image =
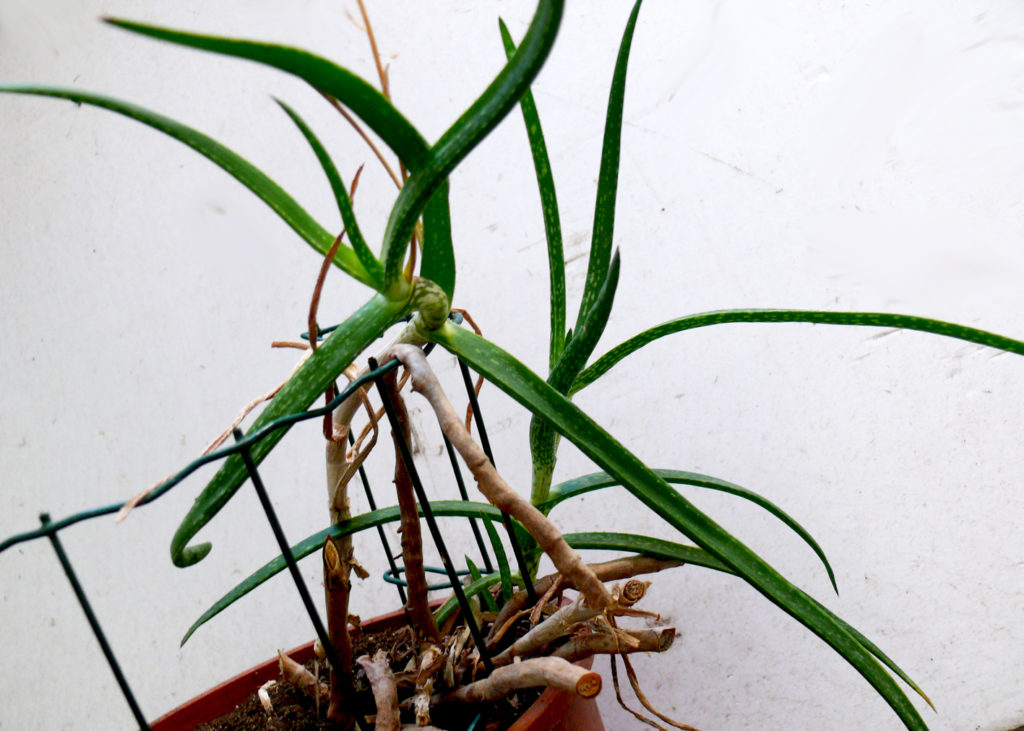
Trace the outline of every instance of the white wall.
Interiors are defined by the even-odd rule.
[[[645,327],[688,312],[747,306],[904,311],[1024,337],[1021,182],[1024,178],[1024,10],[1017,3],[648,2],[641,13],[630,70],[616,243],[622,250],[624,277],[601,351]],[[763,513],[733,499],[694,493],[693,498],[793,579],[881,645],[929,692],[940,713],[922,712],[936,729],[1001,729],[1024,723],[1024,567],[1020,545],[1024,360],[931,336],[798,325],[717,327],[678,335],[631,358],[577,401],[654,466],[703,471],[757,489],[792,513],[816,536],[835,566],[841,594],[835,597],[812,553]],[[212,165],[171,140],[114,115],[61,102],[4,96],[0,101],[1,382],[0,537],[34,527],[40,509],[59,516],[130,496],[192,459],[245,402],[286,376],[296,355],[266,349],[270,340],[299,334],[319,259],[271,213]],[[305,86],[277,72],[131,37],[94,21],[105,14],[303,45],[369,75],[373,68],[350,3],[244,1],[152,3],[124,0],[8,0],[0,5],[0,79],[79,86],[127,98],[193,124],[248,156],[334,227],[336,214],[316,163],[269,95],[291,101],[329,140],[345,176],[368,162],[356,207],[369,234],[379,236],[391,192],[365,149]],[[203,532],[215,549],[202,565],[180,572],[167,559],[169,537],[203,482],[201,476],[117,526],[103,519],[68,530],[62,537],[150,719],[237,670],[312,636],[284,579],[260,590],[177,649],[183,630],[222,592],[277,552],[248,488]],[[656,577],[647,605],[672,617],[682,634],[668,655],[638,662],[645,691],[663,712],[709,729],[899,728],[895,715],[837,655],[738,581],[695,568]],[[516,112],[452,177],[452,208],[461,268],[457,299],[496,341],[540,369],[546,354],[546,272],[542,229],[522,123]],[[0,555],[1,729],[132,728],[132,721],[47,544],[35,542]],[[570,3],[558,45],[535,87],[559,187],[573,305],[583,282],[606,91],[628,3]],[[434,140],[502,63],[496,15],[520,37],[533,10],[529,3],[391,3],[371,8],[399,107]],[[315,427],[296,430],[263,470],[293,540],[323,527],[323,489]],[[621,493],[608,492],[553,513],[562,526],[673,534]],[[483,396],[503,472],[527,490],[526,416],[490,387]],[[337,321],[367,294],[333,272],[320,321]],[[395,605],[390,590],[361,585],[353,609],[366,617]],[[609,729],[633,727],[608,685],[601,701]],[[559,479],[593,469],[566,448]],[[381,560],[371,538],[359,556],[376,569]],[[377,481],[389,485],[382,456]],[[315,560],[304,568],[316,588]]]

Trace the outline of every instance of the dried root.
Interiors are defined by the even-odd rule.
[[[592,572],[603,582],[628,579],[640,574],[653,573],[669,568],[681,566],[682,562],[654,558],[643,556],[632,556],[616,559],[602,563],[588,565]],[[498,633],[507,630],[509,620],[527,605],[529,598],[527,592],[517,592],[499,612],[488,637],[488,646],[492,647],[497,641]],[[551,591],[552,586],[563,588],[575,588],[562,574],[551,574],[535,581],[535,590],[545,596],[556,593]]]
[[[570,663],[560,658],[543,657],[530,659],[497,669],[487,678],[465,686],[443,697],[440,701],[477,702],[486,702],[501,699],[520,689],[543,686],[556,688],[587,698],[597,695],[600,691],[602,682],[599,674]]]
[[[283,651],[279,651],[279,666],[281,674],[283,680],[291,684],[307,695],[319,701],[328,701],[330,697],[330,690],[328,686],[320,681],[308,670],[302,665],[283,653]]]
[[[401,727],[399,716],[398,694],[396,682],[388,664],[386,654],[382,651],[378,651],[372,659],[366,655],[360,657],[355,661],[365,670],[373,694],[377,711],[375,725],[375,731],[398,731]]]
[[[430,709],[434,686],[434,680],[435,676],[445,663],[445,656],[439,647],[429,644],[421,655],[416,678],[416,686],[413,698],[413,708],[415,713],[417,726],[425,726],[430,724]]]
[[[675,627],[662,627],[642,630],[626,630],[615,628],[603,631],[599,630],[575,635],[553,652],[552,656],[564,658],[572,663],[596,654],[618,654],[642,652],[664,652],[672,646],[675,638]]]

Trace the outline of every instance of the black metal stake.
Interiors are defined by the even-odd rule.
[[[248,445],[243,445],[240,449],[240,453],[267,518],[304,606],[331,665],[338,672],[345,672],[327,631],[321,620],[304,581],[298,570],[298,566],[262,481],[252,460]],[[362,715],[353,709],[352,714],[360,731],[370,731]],[[236,441],[240,441],[244,435],[236,427],[233,431]],[[345,694],[349,695],[353,692],[351,688],[345,688]]]
[[[150,728],[142,713],[94,613],[87,599],[83,590],[54,530],[47,533],[49,539],[80,605],[84,613],[121,690],[139,726],[141,731],[150,731]],[[49,513],[42,513],[39,518],[43,527],[47,528],[51,525]]]
[[[393,576],[398,576],[399,570],[395,557],[390,548],[383,526],[379,525],[377,529],[389,566]],[[358,467],[358,473],[360,477],[369,506],[372,511],[377,509],[376,503],[363,466]],[[399,594],[402,604],[405,605],[407,601],[404,589],[401,584],[395,584]],[[350,429],[348,439],[350,445],[354,445],[354,438]]]
[[[478,402],[470,373],[466,363],[459,359],[459,364],[467,394],[472,408],[482,448],[492,465],[496,467],[489,441],[480,411]],[[539,599],[534,587],[521,547],[512,525],[510,516],[502,510],[502,521],[509,539],[527,594],[531,602],[535,602]]]
[[[412,458],[411,451],[405,439],[401,437],[402,432],[394,404],[378,376],[376,380],[379,394],[381,398],[398,445],[401,457],[407,469],[425,520],[450,581],[453,590],[478,649],[487,672],[492,673],[494,668],[486,643],[479,626],[474,619],[470,606],[438,526]],[[369,362],[371,370],[377,370],[377,361],[371,358]]]
[[[469,497],[455,453],[454,448],[447,436],[442,435],[447,452],[450,461],[460,494],[463,500],[469,501]],[[469,518],[472,531],[481,554],[485,569],[487,573],[492,573],[494,570],[490,557],[485,545],[476,518]]]

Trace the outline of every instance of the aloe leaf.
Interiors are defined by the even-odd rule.
[[[642,535],[614,532],[580,532],[567,534],[563,536],[571,547],[578,550],[608,550],[625,551],[656,558],[681,561],[690,565],[699,566],[731,574],[736,572],[702,549]]]
[[[564,537],[569,545],[578,550],[612,550],[625,551],[658,558],[682,561],[689,565],[700,566],[732,574],[733,571],[701,549],[672,542],[641,535],[605,532],[568,533]],[[840,618],[833,615],[834,620],[848,632],[868,651],[916,692],[934,709],[932,702],[916,683],[879,648],[860,632]],[[828,609],[822,606],[822,611],[831,614]]]
[[[496,603],[492,594],[488,591],[484,591],[480,593],[484,607],[487,611],[498,612],[499,608]],[[483,577],[479,569],[469,556],[465,556],[466,563],[472,582],[480,581]]]
[[[508,113],[527,89],[548,56],[558,29],[564,4],[563,0],[541,0],[527,33],[513,57],[482,94],[441,137],[431,148],[425,164],[414,171],[403,187],[392,209],[385,231],[381,259],[384,265],[385,287],[399,280],[405,252],[416,221],[430,197],[457,165]]]
[[[566,325],[566,290],[563,242],[557,198],[551,166],[537,108],[531,92],[528,88],[519,101],[532,155],[541,203],[548,252],[550,303],[550,331],[549,368],[553,369],[564,346]],[[499,17],[499,28],[507,56],[511,57],[516,48],[504,22]]]
[[[643,535],[608,532],[581,532],[567,534],[563,536],[570,546],[578,550],[613,550],[630,552],[652,557],[680,561],[693,566],[699,566],[731,574],[733,571],[701,549]],[[856,629],[838,617],[834,617],[861,645],[894,673],[917,693],[934,709],[932,702],[919,686],[875,644]],[[823,611],[830,611],[823,607]]]
[[[351,535],[382,525],[399,521],[401,516],[398,506],[390,506],[362,514],[315,533],[291,547],[291,554],[297,561],[320,550],[327,537],[339,538]],[[196,620],[183,637],[181,644],[185,644],[198,628],[244,596],[286,568],[284,557],[279,555],[250,575],[219,599]],[[501,512],[490,504],[460,501],[434,501],[430,503],[435,515],[442,517],[473,517],[483,519],[488,526],[492,520],[501,520]]]
[[[611,312],[619,276],[619,253],[616,251],[593,303],[578,323],[574,335],[567,343],[560,358],[547,381],[561,393],[566,393],[592,353],[605,328]]]
[[[332,188],[346,232],[356,256],[363,267],[377,283],[375,288],[380,289],[382,267],[368,246],[362,234],[354,213],[349,193],[329,154],[307,123],[285,102],[275,99],[300,130],[315,154]]]
[[[466,598],[471,598],[480,594],[490,595],[488,589],[500,580],[500,575],[496,573],[492,573],[486,576],[483,576],[471,582],[462,588]],[[434,613],[435,620],[439,625],[445,621],[450,615],[459,609],[459,603],[457,597],[453,595],[446,600]]]
[[[903,691],[884,668],[830,612],[785,578],[756,554],[684,498],[573,404],[513,357],[495,345],[467,331],[447,323],[430,335],[433,340],[463,359],[472,367],[532,412],[549,420],[555,428],[601,468],[614,477],[645,505],[696,544],[721,561],[767,598],[824,640],[849,662],[880,694],[910,729],[925,729],[924,722]]]
[[[577,377],[570,392],[576,393],[597,379],[626,357],[653,341],[670,334],[708,326],[731,323],[809,323],[892,328],[925,332],[962,340],[1024,356],[1024,342],[979,329],[922,317],[890,313],[866,312],[844,312],[780,309],[743,309],[714,311],[691,315],[672,320],[644,331],[609,350]]]
[[[422,260],[420,266],[420,276],[433,282],[440,286],[447,296],[450,303],[453,299],[456,276],[456,266],[451,234],[448,192],[450,187],[447,181],[443,181],[432,196],[423,213],[423,241]]]
[[[823,564],[833,588],[838,595],[838,590],[833,571],[822,549],[806,529],[774,503],[754,492],[735,484],[706,475],[684,471],[660,469],[653,469],[654,473],[670,484],[686,484],[723,492],[737,496],[756,504],[778,519],[799,536],[814,552]],[[536,506],[546,513],[565,500],[596,490],[620,485],[620,483],[605,473],[593,473],[558,484],[551,489],[548,500],[545,504]]]
[[[275,44],[211,36],[158,27],[120,19],[106,18],[106,22],[123,29],[176,44],[265,64],[303,79],[315,89],[336,99],[347,107],[381,139],[412,172],[425,164],[429,156],[429,146],[419,133],[381,92],[360,77],[330,61],[303,50]],[[434,186],[434,193],[422,210],[424,222],[424,248],[420,274],[442,287],[451,301],[454,292],[455,268],[451,237],[447,182]]]
[[[403,305],[388,301],[380,295],[375,295],[371,300],[338,326],[288,380],[255,421],[248,433],[255,431],[274,420],[304,410],[335,380],[357,355],[390,326],[407,313]],[[208,543],[187,546],[194,535],[226,504],[249,476],[240,456],[236,454],[227,458],[218,471],[196,499],[172,538],[171,549],[172,560],[176,566],[188,566],[205,558],[212,546]],[[283,426],[252,445],[250,452],[253,462],[258,465],[289,429]]]
[[[605,328],[612,307],[619,274],[619,256],[617,251],[592,307],[586,312],[573,337],[569,338],[547,382],[560,393],[566,393],[576,377],[585,365]],[[549,423],[536,413],[530,421],[529,438],[533,468],[533,483],[531,493],[531,501],[537,506],[546,502],[556,459],[558,437]]]
[[[595,208],[594,225],[587,272],[580,309],[577,318],[577,330],[595,303],[602,283],[606,278],[612,248],[620,155],[623,110],[627,70],[633,35],[642,0],[637,0],[633,7],[621,41],[610,90],[607,110]]]
[[[507,602],[511,597],[513,593],[513,588],[512,577],[508,559],[503,545],[496,529],[490,521],[484,521],[484,525],[490,542],[495,555],[495,561],[498,567],[502,588],[502,596],[503,602]]]
[[[330,61],[300,49],[276,44],[206,35],[171,29],[115,18],[104,18],[105,22],[125,30],[175,44],[261,63],[299,77],[316,89],[339,100],[373,131],[411,170],[419,167],[425,160],[429,147],[418,132],[380,91],[352,72]]]
[[[177,121],[142,107],[113,98],[73,88],[21,85],[2,85],[0,92],[42,96],[62,99],[106,109],[136,120],[164,133],[197,151],[251,190],[321,255],[326,255],[335,238],[308,214],[289,194],[257,167],[230,149],[206,135]],[[367,285],[373,286],[371,278],[351,250],[341,249],[334,261],[345,272]]]

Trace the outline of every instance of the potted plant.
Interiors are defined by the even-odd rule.
[[[331,186],[350,244],[323,228],[269,178],[215,141],[183,125],[126,103],[77,90],[7,85],[2,91],[61,97],[127,114],[190,145],[246,184],[322,256],[376,293],[328,335],[270,402],[249,432],[302,410],[331,388],[358,356],[387,329],[409,315],[413,318],[394,345],[381,351],[381,360],[399,359],[444,425],[446,435],[459,446],[486,496],[520,521],[537,545],[526,545],[522,575],[535,577],[542,547],[559,572],[548,581],[570,583],[585,597],[571,611],[588,613],[569,624],[598,635],[597,626],[584,621],[627,611],[627,602],[604,586],[602,571],[582,563],[573,549],[604,549],[634,552],[637,567],[649,560],[702,566],[739,576],[839,652],[880,694],[909,728],[924,727],[921,717],[893,676],[917,688],[876,645],[775,571],[755,553],[693,505],[672,485],[689,484],[744,497],[782,519],[825,560],[813,538],[775,505],[735,485],[712,477],[648,467],[575,405],[571,398],[646,343],[675,332],[730,322],[812,322],[923,330],[1020,353],[1021,343],[979,330],[923,318],[888,314],[793,310],[732,310],[682,317],[641,333],[596,359],[592,357],[609,317],[619,278],[619,258],[612,248],[622,108],[628,56],[639,3],[628,20],[611,86],[592,243],[579,314],[570,328],[566,315],[563,257],[553,186],[528,86],[552,49],[562,4],[542,1],[516,52],[506,34],[511,61],[480,96],[434,145],[428,145],[382,94],[357,77],[313,55],[290,48],[230,40],[112,19],[119,27],[172,42],[260,62],[297,75],[359,119],[386,143],[409,171],[392,208],[379,245],[371,245],[361,233],[346,186],[320,140],[297,112],[281,104],[315,153]],[[552,303],[548,373],[541,377],[493,343],[454,323],[449,317],[454,299],[455,271],[447,201],[447,177],[518,103],[524,110],[546,216]],[[505,486],[457,422],[419,349],[430,342],[459,357],[534,414],[530,432],[533,483],[529,503]],[[693,544],[608,532],[561,536],[544,516],[559,503],[616,484]],[[240,453],[229,458],[198,499],[173,539],[172,556],[177,565],[192,565],[204,558],[210,547],[191,540],[252,474]],[[348,547],[334,544],[357,519],[346,514],[346,494],[336,492],[331,498],[333,529],[313,542],[327,557],[327,585],[347,583]],[[602,471],[553,485],[559,441],[569,440]],[[197,626],[283,567],[283,561],[274,561],[219,601]],[[486,588],[502,583],[513,608],[524,602],[525,592],[509,596],[513,578],[507,570],[475,581],[471,589],[486,597]],[[327,430],[336,467],[352,470],[336,440],[350,428],[351,408]],[[258,465],[283,435],[282,429],[251,443],[250,460]],[[333,714],[339,715],[350,668],[336,680]],[[348,615],[342,601],[332,623],[332,635],[344,635]],[[556,652],[568,642],[564,631],[540,648]],[[309,330],[311,346],[317,341],[315,318]],[[535,646],[506,656],[538,652]],[[419,625],[421,636],[433,630]]]

